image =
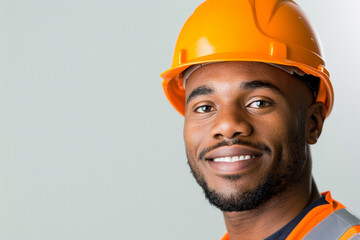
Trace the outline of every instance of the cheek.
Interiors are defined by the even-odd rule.
[[[304,128],[298,120],[295,115],[275,114],[270,116],[264,121],[258,122],[257,127],[259,136],[264,138],[266,142],[272,150],[272,160],[269,164],[271,165],[270,169],[277,171],[276,169],[280,167],[280,165],[293,165],[298,159],[296,158],[303,156],[302,152],[304,147],[303,142],[303,133]]]
[[[278,111],[268,115],[265,118],[263,117],[256,119],[253,121],[256,125],[256,127],[259,131],[261,136],[262,135],[272,139],[282,141],[286,141],[292,135],[297,132],[299,127],[297,123],[297,119],[293,111],[286,111],[290,106],[283,106],[283,111]]]
[[[267,165],[268,168],[272,168],[279,164],[280,159],[286,159],[290,158],[292,149],[293,142],[297,140],[298,128],[295,121],[290,117],[284,117],[284,114],[272,114],[264,118],[255,120],[254,131],[255,137],[269,147],[272,151],[272,161],[268,162]]]
[[[274,114],[266,116],[266,118],[260,118],[254,119],[254,134],[258,137],[268,142],[266,143],[272,145],[276,144],[276,146],[279,142],[283,142],[286,137],[287,133],[287,128],[289,127],[285,125],[286,122],[281,116],[276,114]]]
[[[197,151],[202,142],[206,135],[207,129],[199,123],[197,123],[185,121],[184,128],[183,132],[185,145],[188,153],[197,154]]]

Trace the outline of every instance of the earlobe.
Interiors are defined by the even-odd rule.
[[[320,102],[315,102],[308,108],[307,115],[307,126],[306,128],[307,132],[306,137],[307,135],[307,143],[310,144],[315,144],[320,136],[322,131],[323,125],[326,115],[326,108],[324,104]]]

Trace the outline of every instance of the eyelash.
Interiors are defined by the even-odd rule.
[[[261,108],[265,108],[271,106],[272,104],[271,102],[263,100],[257,100],[255,101],[254,101],[247,105],[247,107],[260,109]],[[264,106],[260,106],[252,107],[251,105],[255,104],[256,103],[263,103],[266,105]]]
[[[252,102],[246,106],[246,108],[255,109],[261,109],[269,107],[273,105],[271,102],[264,100],[257,100]],[[199,113],[208,113],[214,111],[215,108],[213,106],[209,105],[202,105],[195,108],[194,112]],[[263,106],[259,106],[259,104],[263,104]],[[256,104],[256,106],[252,106],[255,104]],[[205,108],[207,109],[204,109]]]
[[[206,113],[211,111],[212,109],[213,111],[213,107],[209,105],[202,105],[200,106],[194,109],[196,110],[193,111],[200,113]],[[199,110],[202,108],[203,108],[206,107],[210,109],[209,111],[204,110],[200,112]]]

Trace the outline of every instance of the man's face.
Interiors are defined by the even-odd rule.
[[[201,186],[210,202],[224,211],[240,211],[254,209],[274,196],[297,184],[308,170],[308,150],[306,142],[306,112],[312,101],[311,92],[303,83],[281,70],[263,63],[247,62],[225,62],[206,65],[192,73],[186,83],[185,91],[187,100],[185,117],[184,136],[189,166],[197,181]]]

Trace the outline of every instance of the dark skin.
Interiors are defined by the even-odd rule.
[[[311,92],[306,85],[289,74],[277,68],[263,63],[249,62],[222,62],[203,66],[190,75],[185,88],[187,102],[185,115],[184,136],[189,164],[198,182],[203,180],[209,188],[225,199],[229,199],[233,196],[242,197],[245,193],[253,190],[271,176],[279,179],[278,184],[262,204],[251,209],[236,211],[223,211],[226,226],[231,240],[244,239],[264,239],[279,230],[294,218],[308,205],[321,196],[311,175],[311,157],[309,144],[315,144],[321,133],[326,113],[324,103],[314,102]],[[240,159],[241,156],[248,159],[234,163],[229,163],[225,160],[234,157]],[[236,139],[250,143],[248,144],[236,143],[232,144]],[[219,146],[218,143],[230,143],[225,146]]]

